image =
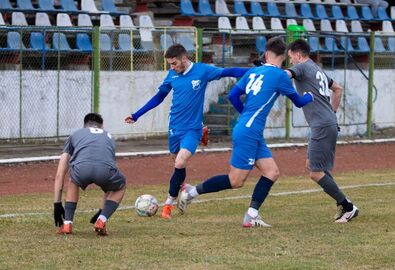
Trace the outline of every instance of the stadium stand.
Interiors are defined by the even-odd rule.
[[[37,14],[36,12],[35,25],[38,26],[50,26],[52,25],[50,21],[49,17],[47,13],[39,12]]]
[[[185,34],[180,34],[178,37],[178,42],[183,45],[186,50],[190,52],[195,51],[196,48],[195,47],[193,42],[189,36]]]
[[[336,31],[339,32],[348,33],[349,31],[347,27],[346,22],[343,20],[336,20]]]
[[[248,16],[250,15],[247,11],[243,1],[241,1],[235,0],[234,3],[234,13],[238,15],[244,16]]]
[[[174,44],[174,42],[172,38],[169,34],[161,34],[160,37],[160,49],[163,50],[167,50],[170,46]]]
[[[3,16],[0,12],[0,25],[5,25],[5,22],[3,18]]]
[[[294,3],[285,3],[285,11],[286,17],[291,18],[297,18],[300,16],[297,13]]]
[[[284,28],[280,19],[278,18],[271,18],[271,29],[274,30],[284,31]]]
[[[46,50],[50,50],[49,46],[45,43],[45,41],[43,33],[39,32],[32,32],[30,35],[30,48],[34,50],[44,51]]]
[[[274,2],[267,2],[267,8],[268,16],[273,17],[283,17],[280,13],[276,3]]]
[[[84,11],[91,13],[99,13],[99,11],[96,6],[94,1],[92,0],[81,0],[81,10]]]
[[[104,14],[100,15],[100,25],[102,28],[109,29],[115,29],[115,25],[113,20],[111,16],[107,14]]]
[[[294,19],[287,19],[286,22],[287,27],[291,25],[298,25],[296,20]]]
[[[340,6],[336,5],[332,5],[331,8],[332,12],[332,16],[329,18],[337,20],[340,19],[347,19],[344,16]]]
[[[302,18],[311,19],[320,19],[318,18],[313,15],[309,4],[305,3],[302,3],[300,7],[300,15]]]
[[[87,14],[78,14],[78,26],[87,27],[91,27],[93,26],[92,21],[89,15]]]
[[[56,12],[57,10],[54,6],[53,1],[51,0],[38,0],[38,6],[41,11],[50,12]]]
[[[85,52],[90,53],[92,50],[92,45],[89,36],[85,33],[78,33],[76,37],[76,45],[77,49],[81,51],[81,52]]]
[[[258,51],[259,59],[261,59],[262,58],[265,52],[266,48],[266,43],[267,41],[265,36],[257,36],[255,41],[256,49],[257,53]]]
[[[350,5],[348,5],[347,8],[347,18],[350,20],[359,20],[360,18],[355,7],[356,6]]]
[[[127,13],[128,12],[118,11],[115,5],[113,0],[101,0],[101,6],[103,10],[103,11],[107,12],[112,15],[126,15]]]
[[[190,0],[181,0],[180,4],[181,14],[181,15],[186,16],[196,16],[197,14],[194,9]]]
[[[10,11],[14,10],[14,9],[11,4],[9,0],[1,0],[0,3],[0,10],[5,11]]]
[[[25,11],[25,12],[28,11],[33,11],[36,9],[33,6],[31,1],[29,0],[17,0],[17,8],[18,8]]]
[[[303,19],[303,25],[307,31],[315,32],[316,30],[316,28],[312,20],[310,19]]]
[[[253,16],[252,23],[252,29],[256,31],[262,31],[266,30],[266,27],[264,22],[262,18],[257,16],[255,16],[254,18]]]
[[[198,6],[199,14],[203,16],[213,16],[215,15],[212,10],[210,4],[208,0],[199,0]]]
[[[114,49],[111,39],[109,35],[105,33],[101,33],[100,36],[100,50],[103,51],[107,52],[109,51],[113,51]]]
[[[218,20],[218,28],[219,32],[225,32],[230,33],[232,31],[232,27],[230,21],[228,17],[219,17]]]
[[[247,19],[244,17],[240,16],[236,18],[236,24],[235,26],[237,33],[247,34],[251,33],[250,28],[248,24]]]
[[[322,19],[329,19],[329,16],[328,16],[324,5],[321,4],[317,4],[316,6],[316,10],[317,18]]]
[[[12,25],[27,26],[28,24],[24,13],[22,12],[13,12],[12,15]]]
[[[134,24],[132,18],[128,15],[121,15],[119,19],[120,23],[120,27],[123,28],[130,28],[134,27]]]
[[[77,13],[81,13],[80,9],[79,11],[73,0],[61,0],[60,3],[61,9],[65,12],[72,14]]]
[[[56,24],[57,26],[66,27],[72,27],[73,25],[72,23],[69,15],[65,13],[58,13],[57,15]]]
[[[215,3],[215,11],[217,15],[226,15],[228,16],[232,14],[230,12],[225,1],[223,0],[216,0]]]
[[[255,16],[266,16],[266,15],[262,9],[262,7],[260,3],[259,2],[251,1],[250,2],[250,15]]]
[[[67,39],[65,34],[63,33],[54,32],[52,38],[52,46],[55,50],[62,51],[68,51],[68,52],[72,51],[72,50]]]
[[[7,48],[11,50],[17,50],[26,49],[26,48],[22,41],[21,35],[17,32],[13,31],[9,31],[7,34]]]

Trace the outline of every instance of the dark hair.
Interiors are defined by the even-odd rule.
[[[302,54],[304,56],[309,56],[310,52],[310,47],[308,43],[303,39],[298,39],[298,40],[291,42],[288,46],[287,50],[293,52],[298,52]]]
[[[269,51],[273,52],[276,56],[285,55],[286,45],[282,37],[274,37],[269,39],[266,45],[266,51]]]
[[[172,44],[167,50],[165,54],[165,58],[172,58],[176,57],[179,58],[183,56],[183,55],[187,55],[187,52],[183,45],[179,44]]]
[[[100,125],[100,127],[103,123],[103,119],[101,115],[97,113],[89,113],[85,115],[84,120],[84,126],[91,125]]]

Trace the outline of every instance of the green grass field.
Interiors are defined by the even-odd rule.
[[[82,191],[74,224],[74,235],[65,236],[56,234],[52,216],[53,194],[41,194],[0,197],[0,269],[338,269],[395,269],[395,170],[335,174],[339,186],[354,186],[343,190],[360,208],[360,216],[348,224],[337,224],[332,221],[337,208],[333,201],[322,192],[287,194],[281,192],[318,189],[317,185],[305,177],[284,177],[274,186],[261,211],[264,220],[274,227],[247,229],[241,227],[242,219],[250,198],[230,198],[250,194],[256,179],[251,179],[242,189],[201,196],[199,200],[214,199],[210,201],[190,204],[187,215],[180,216],[176,211],[173,220],[163,220],[157,215],[151,218],[138,217],[132,209],[122,209],[114,214],[108,225],[110,235],[106,237],[96,237],[89,222],[92,212],[88,211],[97,207],[102,192],[95,190]],[[141,186],[128,188],[122,207],[132,206],[138,194],[149,193],[162,200],[166,197],[167,185],[155,186]],[[9,218],[3,216],[11,213],[38,213]],[[377,183],[386,185],[367,186]]]

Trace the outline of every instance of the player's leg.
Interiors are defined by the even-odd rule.
[[[330,172],[333,168],[337,135],[337,125],[320,128],[313,128],[311,138],[308,147],[308,167],[310,170],[310,178],[319,185],[320,185],[324,192],[334,199],[339,207],[340,213],[335,215],[336,222],[344,223],[347,222],[358,215],[358,208],[354,206],[350,200],[345,196],[336,183]]]
[[[74,216],[76,209],[78,201],[79,195],[79,186],[70,179],[69,183],[68,184],[66,197],[65,208],[65,218],[64,223],[60,228],[58,232],[60,234],[71,234],[72,232],[72,227]]]
[[[270,149],[265,145],[263,138],[259,143],[257,154],[256,167],[259,169],[261,176],[256,185],[254,189],[249,207],[243,221],[243,227],[270,227],[270,225],[265,223],[261,218],[259,214],[259,210],[269,193],[271,188],[274,183],[280,177],[280,172],[278,167],[272,156]]]
[[[171,153],[177,153],[174,160],[174,171],[172,176],[170,180],[168,197],[162,210],[161,217],[168,219],[171,218],[171,213],[173,202],[177,198],[182,185],[184,183],[186,176],[186,168],[188,160],[192,157],[196,150],[200,142],[201,134],[201,129],[197,130],[179,131],[173,131],[169,136],[169,147]]]

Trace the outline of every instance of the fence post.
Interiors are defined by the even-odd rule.
[[[375,33],[373,30],[370,34],[370,43],[369,64],[369,76],[368,85],[367,116],[367,136],[370,138],[372,135],[372,121],[373,101],[373,85],[374,75],[373,77],[374,71],[374,67],[375,37]]]
[[[98,113],[99,111],[99,104],[100,82],[100,27],[96,26],[93,29],[93,94],[93,112]]]
[[[197,60],[198,62],[202,62],[202,55],[203,45],[202,47],[203,41],[202,42],[203,37],[203,29],[201,28],[197,28]]]

